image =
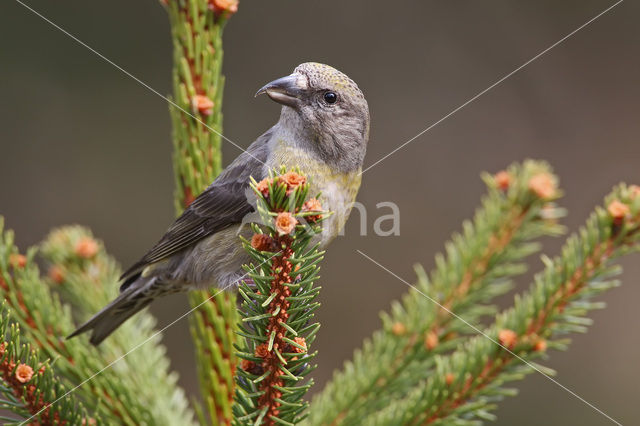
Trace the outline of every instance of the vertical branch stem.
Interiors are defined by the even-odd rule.
[[[307,200],[309,189],[305,177],[295,172],[284,173],[282,169],[280,174],[275,173],[254,186],[257,198],[257,210],[261,217],[262,226],[254,225],[251,241],[244,240],[244,248],[255,262],[248,269],[251,283],[243,282],[239,287],[243,302],[240,308],[241,322],[238,333],[243,336],[238,345],[238,356],[243,360],[237,375],[237,386],[234,425],[250,424],[268,426],[299,424],[309,403],[303,399],[313,382],[306,377],[316,367],[311,363],[317,353],[307,351],[315,338],[320,324],[313,321],[313,312],[320,306],[316,299],[321,288],[314,286],[323,254],[311,240],[321,232],[320,222],[324,216],[320,202],[316,199]]]
[[[173,126],[174,156],[174,169],[176,186],[175,205],[178,214],[188,206],[200,192],[204,190],[220,172],[221,164],[222,101],[224,81],[221,71],[223,55],[222,44],[222,32],[227,19],[237,8],[237,1],[205,0],[165,0],[170,18],[174,51],[173,81],[174,85],[174,101],[183,109],[191,112],[197,119],[174,107],[170,108]],[[214,296],[218,289],[207,291],[194,291],[189,296],[190,305],[199,309],[191,317],[190,329],[195,345],[198,372],[202,396],[213,424],[229,424],[231,420],[231,406],[233,399],[233,378],[236,361],[233,348],[234,336],[234,327],[237,322],[236,296],[229,292],[222,292]]]

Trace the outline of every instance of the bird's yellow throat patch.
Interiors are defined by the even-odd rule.
[[[361,168],[351,172],[344,173],[333,170],[329,165],[322,161],[312,158],[307,151],[297,147],[293,147],[280,139],[275,145],[268,165],[271,169],[284,166],[288,169],[299,167],[301,172],[309,178],[310,188],[310,194],[322,193],[321,198],[324,208],[333,212],[333,217],[325,223],[329,235],[335,236],[344,226],[351,210],[352,205],[356,198],[361,182]]]

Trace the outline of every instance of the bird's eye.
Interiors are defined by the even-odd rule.
[[[328,91],[324,93],[323,97],[326,103],[330,104],[334,104],[338,99],[338,97],[336,93],[331,91]]]

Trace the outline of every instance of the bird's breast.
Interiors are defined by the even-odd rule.
[[[359,189],[361,181],[360,169],[345,173],[333,170],[327,163],[312,157],[310,153],[298,147],[290,146],[280,139],[275,145],[265,167],[272,169],[277,169],[284,165],[288,170],[298,167],[303,174],[308,177],[310,188],[310,194],[314,195],[321,193],[320,200],[324,209],[334,213],[323,224],[323,235],[322,240],[325,244],[335,237],[344,226],[349,215]]]

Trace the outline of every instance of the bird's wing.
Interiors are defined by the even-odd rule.
[[[158,243],[138,262],[131,267],[122,275],[120,279],[127,279],[135,275],[148,265],[169,257],[200,240],[233,224],[241,222],[243,217],[255,209],[247,200],[246,191],[249,186],[251,175],[257,180],[264,178],[263,164],[267,161],[269,139],[273,132],[272,128],[256,140],[249,148],[232,162],[205,191],[196,198],[192,203],[172,225]]]

